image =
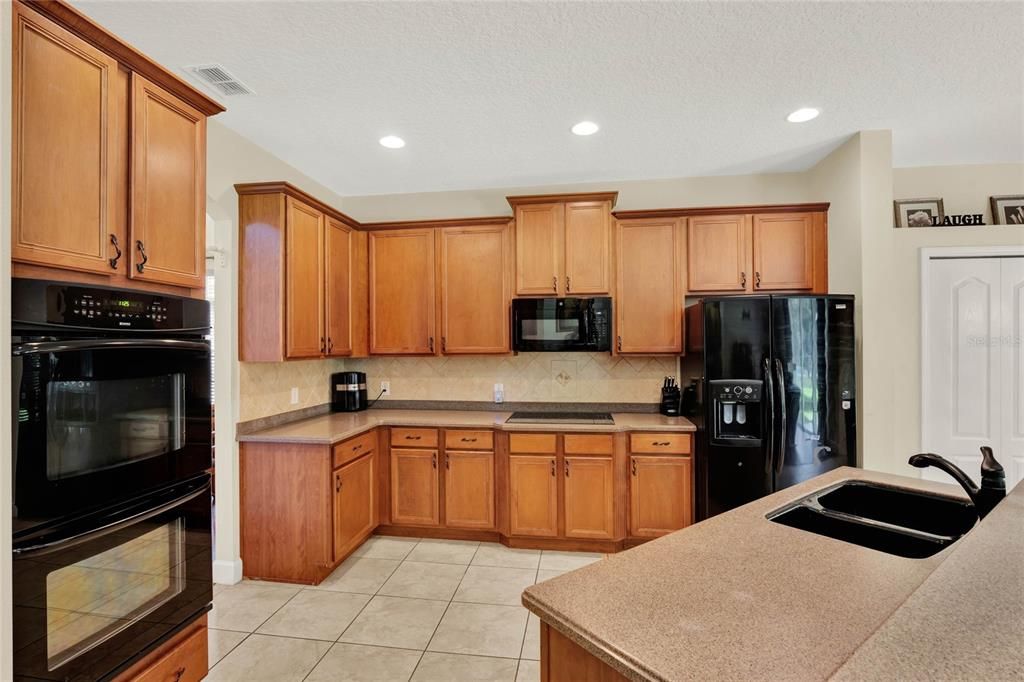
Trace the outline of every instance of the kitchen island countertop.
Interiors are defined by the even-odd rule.
[[[1019,677],[1024,666],[1024,549],[1024,485],[1019,487],[962,540],[927,559],[907,559],[773,523],[765,514],[809,493],[844,479],[860,479],[963,497],[960,487],[844,467],[659,539],[525,589],[522,603],[549,625],[628,678],[636,680],[735,679],[809,680],[1001,678]]]

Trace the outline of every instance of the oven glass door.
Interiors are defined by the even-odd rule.
[[[208,474],[114,508],[83,517],[14,544],[14,583],[15,673],[28,679],[102,679],[131,663],[206,609],[212,598],[210,483]]]
[[[16,336],[13,353],[13,381],[16,418],[14,425],[15,532],[76,514],[192,476],[210,467],[211,424],[209,347],[207,342],[151,339],[69,339],[57,341]]]

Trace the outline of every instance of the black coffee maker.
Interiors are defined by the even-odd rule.
[[[366,410],[368,406],[366,376],[365,372],[339,372],[331,375],[331,412],[352,412]]]

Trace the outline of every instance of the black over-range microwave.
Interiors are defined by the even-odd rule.
[[[552,298],[514,299],[512,304],[513,351],[582,351],[599,352],[611,350],[612,327],[612,307],[610,297],[589,298]]]

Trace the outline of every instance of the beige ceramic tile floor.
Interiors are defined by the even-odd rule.
[[[372,537],[317,588],[256,581],[216,588],[210,620],[210,682],[358,681],[445,682],[479,681],[532,682],[539,679],[539,620],[519,604],[523,588],[600,559],[600,554],[510,549],[498,544],[455,541]]]

